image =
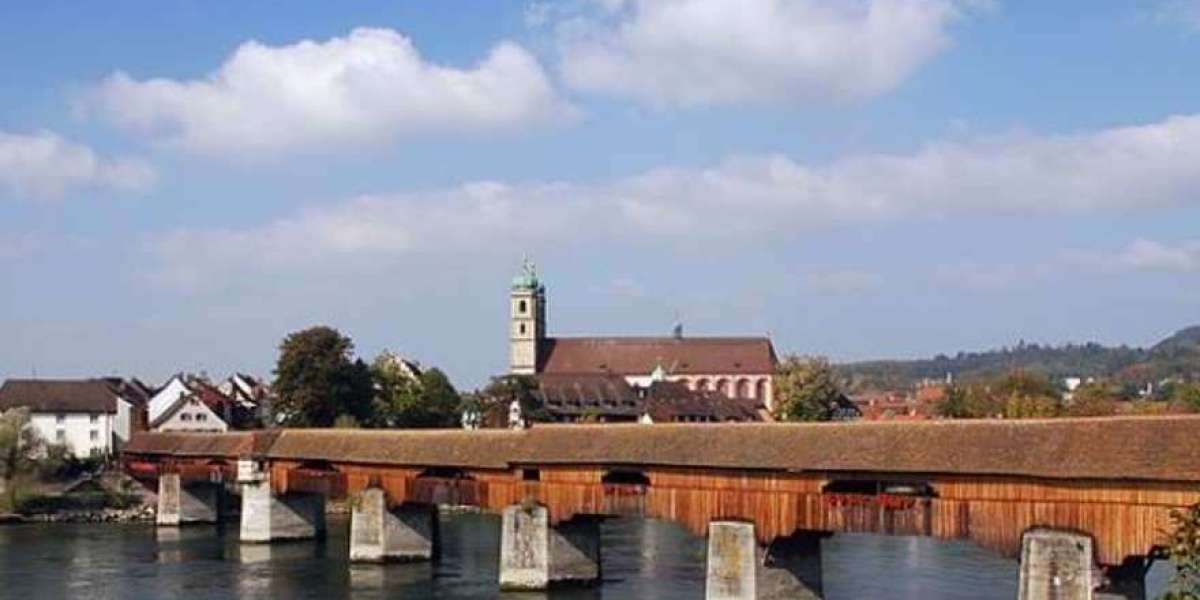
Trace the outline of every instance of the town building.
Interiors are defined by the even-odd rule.
[[[188,432],[219,432],[258,428],[264,423],[263,409],[269,404],[269,390],[255,378],[240,373],[236,373],[219,385],[214,385],[205,378],[181,374],[173,375],[150,400],[148,404],[149,429],[153,431]]]
[[[31,414],[31,425],[46,442],[64,445],[74,456],[113,455],[137,431],[144,429],[146,421],[145,413],[148,390],[139,381],[114,378],[95,378],[67,380],[9,379],[0,388],[0,410],[22,407],[28,408]]]
[[[685,337],[681,324],[676,326],[672,335],[660,337],[549,337],[547,329],[547,290],[538,278],[534,266],[526,260],[521,274],[514,278],[510,290],[510,373],[516,375],[574,377],[618,376],[632,386],[647,388],[658,373],[664,381],[675,382],[703,395],[711,393],[727,399],[751,401],[768,409],[772,408],[772,382],[777,360],[771,340],[765,336],[731,337]]]
[[[699,423],[759,421],[764,419],[762,408],[754,399],[731,399],[712,391],[692,390],[684,382],[664,380],[661,376],[643,385],[630,383],[626,378],[616,375],[566,375],[544,374],[537,377],[538,387],[532,392],[543,421],[568,423],[585,422],[605,423],[638,422],[646,424],[674,422],[694,422]]]

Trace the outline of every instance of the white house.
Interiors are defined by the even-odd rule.
[[[181,397],[191,393],[191,390],[185,381],[182,374],[176,374],[169,379],[148,402],[147,411],[148,418],[151,423],[158,422],[165,412],[176,404]]]
[[[178,398],[175,403],[162,412],[158,419],[150,421],[150,429],[154,431],[169,432],[225,432],[229,429],[228,425],[214,410],[201,400],[200,395],[189,393]]]
[[[64,444],[75,456],[86,456],[96,453],[110,456],[137,430],[143,427],[144,421],[141,417],[142,403],[132,394],[123,393],[123,387],[112,382],[120,380],[82,379],[78,380],[8,380],[0,388],[0,410],[22,407],[30,409],[32,425],[46,442]]]

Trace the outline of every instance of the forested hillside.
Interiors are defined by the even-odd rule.
[[[1149,348],[1136,348],[1127,346],[1109,347],[1094,343],[1053,346],[1020,343],[1016,346],[981,352],[960,352],[953,356],[939,355],[929,359],[911,360],[883,360],[842,364],[837,368],[850,382],[851,389],[902,389],[926,379],[943,379],[949,374],[961,381],[995,376],[1016,369],[1039,371],[1056,380],[1066,377],[1106,377],[1138,384],[1174,377],[1200,380],[1200,326],[1193,326],[1182,330]]]

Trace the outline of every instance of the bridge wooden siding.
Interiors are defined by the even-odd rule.
[[[471,505],[494,511],[528,500],[543,503],[556,523],[580,515],[638,516],[673,520],[702,536],[710,520],[736,518],[754,522],[761,542],[799,530],[915,535],[971,540],[1007,556],[1017,555],[1022,533],[1034,525],[1087,532],[1095,538],[1098,561],[1118,565],[1128,556],[1148,555],[1170,527],[1169,512],[1200,501],[1200,418],[1170,418],[1004,423],[998,448],[995,422],[872,426],[868,424],[773,426],[742,425],[539,427],[523,432],[366,432],[295,431],[229,435],[220,443],[191,436],[139,436],[126,450],[127,465],[166,460],[162,468],[185,472],[187,463],[200,465],[252,456],[267,463],[275,491],[319,491],[341,497],[375,485],[386,490],[391,501]],[[754,438],[810,438],[807,443],[830,442],[830,429],[870,447],[891,446],[898,453],[912,452],[908,438],[942,439],[947,447],[897,465],[893,455],[884,459],[836,457],[837,446],[803,456],[811,469],[781,468],[771,447],[768,456],[739,447]],[[832,482],[878,481],[930,486],[933,495],[831,493],[825,489]],[[1073,456],[1081,437],[1091,437],[1090,452],[1108,451],[1105,435],[1122,435],[1117,444],[1129,450],[1107,462]],[[643,474],[649,485],[603,482],[613,469]],[[995,452],[1010,460],[1009,474],[996,472]],[[953,447],[978,433],[978,448]],[[655,460],[687,462],[683,465],[654,464]],[[1082,477],[1068,478],[1071,462]],[[830,469],[831,462],[854,469]]]

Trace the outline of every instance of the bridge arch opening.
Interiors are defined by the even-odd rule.
[[[828,494],[889,495],[934,498],[938,496],[935,488],[927,482],[921,481],[896,481],[865,479],[845,479],[843,480],[832,480],[822,488],[822,492]]]
[[[299,469],[311,471],[336,472],[338,471],[331,462],[326,460],[309,460],[301,463],[298,467]]]
[[[603,475],[601,480],[602,484],[638,485],[649,486],[650,482],[649,478],[640,469],[620,468],[610,470]]]
[[[423,470],[418,476],[418,478],[434,478],[460,480],[474,480],[475,478],[464,469],[455,467],[430,467]]]

